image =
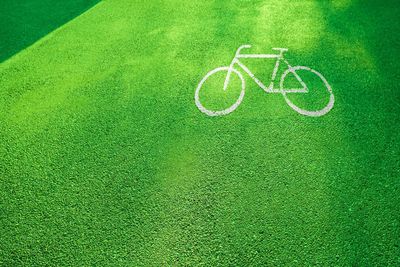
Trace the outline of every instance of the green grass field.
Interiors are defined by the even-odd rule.
[[[220,0],[184,1],[72,0],[63,5],[54,0],[3,0],[0,7],[0,266],[400,266],[400,52],[400,6],[397,1],[351,0],[319,1],[305,0]],[[247,77],[245,99],[236,111],[225,117],[208,117],[197,109],[194,100],[195,87],[208,71],[230,63],[237,48],[243,44],[253,44],[252,52],[270,53],[272,47],[289,47],[286,58],[295,65],[305,65],[320,71],[330,83],[335,95],[335,106],[326,116],[315,118],[299,115],[290,108],[280,94],[267,94]],[[257,72],[263,73],[273,65],[270,61],[248,62]]]

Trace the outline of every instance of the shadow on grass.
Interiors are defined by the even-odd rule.
[[[335,158],[343,158],[342,164],[338,161],[332,167],[330,177],[334,178],[338,194],[335,211],[343,232],[341,241],[349,264],[371,265],[396,265],[399,261],[399,206],[393,203],[399,203],[398,191],[400,186],[397,173],[399,144],[399,137],[397,129],[400,124],[397,118],[400,112],[398,82],[399,82],[398,41],[400,36],[398,20],[399,6],[395,1],[390,0],[380,3],[373,1],[355,1],[349,1],[346,8],[338,9],[330,3],[318,2],[326,20],[326,32],[333,37],[324,39],[319,48],[335,52],[329,60],[331,73],[336,73],[337,111],[338,122],[343,129],[341,140],[348,143],[348,151],[331,149],[331,162],[335,162]]]
[[[67,1],[45,0],[32,0],[26,1],[16,0],[3,0],[0,5],[0,62],[4,61],[20,51],[24,49],[57,28],[83,13],[101,0],[71,0]]]

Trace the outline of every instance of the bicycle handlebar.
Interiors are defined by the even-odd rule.
[[[236,52],[236,56],[238,56],[239,55],[241,50],[244,49],[248,49],[252,47],[251,45],[243,45],[239,47]]]

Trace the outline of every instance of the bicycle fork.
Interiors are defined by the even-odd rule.
[[[236,60],[236,55],[235,57],[232,61],[229,67],[229,68],[224,84],[223,90],[226,91],[227,88],[229,83],[231,74],[232,72],[233,66],[236,62],[237,58]]]
[[[237,62],[238,64],[238,58],[240,54],[240,51],[244,48],[249,48],[252,46],[248,45],[244,45],[240,47],[238,47],[240,48],[236,51],[235,56],[232,61],[229,67],[229,68],[224,84],[223,90],[226,91],[227,88],[229,83],[233,67]]]

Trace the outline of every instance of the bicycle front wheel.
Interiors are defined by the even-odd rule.
[[[297,112],[305,116],[318,117],[322,116],[326,114],[333,108],[335,100],[331,87],[325,78],[322,74],[310,68],[303,66],[297,66],[295,67],[291,67],[283,73],[280,82],[280,86],[283,97],[284,96],[285,100],[290,107]],[[298,95],[298,96],[302,94],[314,94],[322,97],[323,104],[317,108],[312,108],[312,103],[304,103],[308,101],[294,101],[289,98],[289,94],[294,94],[290,92],[286,91],[285,82],[288,83],[287,80],[289,74],[293,74],[297,80],[304,88],[308,92],[298,93],[294,93]],[[317,90],[311,91],[310,90],[309,82],[317,82],[320,86],[316,86]],[[306,81],[299,77],[300,72],[305,72],[306,76],[313,78],[309,81]],[[320,102],[321,99],[315,99],[311,102]]]
[[[200,94],[204,89],[206,81],[208,81],[210,77],[222,72],[226,72],[226,75],[220,76],[225,78],[230,69],[229,67],[220,67],[213,70],[206,74],[206,75],[200,82],[196,89],[195,94],[195,103],[199,110],[209,116],[220,116],[227,115],[231,113],[236,110],[241,103],[244,97],[245,93],[245,82],[240,72],[235,69],[231,69],[232,70],[231,74],[236,74],[241,82],[241,86],[239,95],[235,101],[232,105],[228,105],[228,107],[216,109],[206,108],[203,104],[200,99]],[[221,79],[220,87],[221,92],[223,91],[223,87],[224,83]],[[233,78],[233,75],[230,76],[230,82]]]

